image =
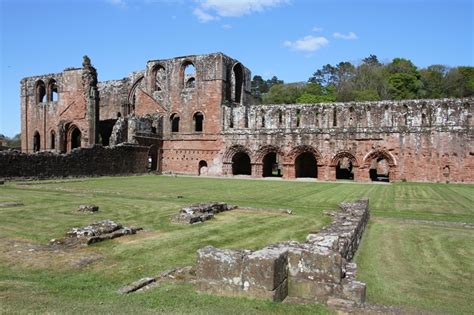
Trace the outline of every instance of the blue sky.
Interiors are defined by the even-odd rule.
[[[351,1],[327,0],[91,0],[0,0],[1,71],[0,82],[0,133],[12,136],[20,131],[20,111],[19,82],[23,77],[62,71],[66,67],[80,67],[83,54],[88,54],[98,71],[100,81],[123,78],[132,71],[144,69],[147,60],[220,51],[239,60],[254,73],[269,78],[275,74],[286,82],[305,81],[315,70],[328,63],[334,64],[344,60],[356,63],[370,54],[376,54],[381,61],[387,62],[396,57],[410,58],[419,68],[434,64],[444,64],[449,66],[474,65],[473,48],[473,0],[355,0]]]

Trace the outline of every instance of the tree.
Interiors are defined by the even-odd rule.
[[[324,87],[316,83],[309,83],[304,86],[301,95],[297,98],[297,103],[310,104],[319,103],[334,102],[336,99],[335,90],[334,86]]]
[[[389,93],[392,99],[398,100],[407,99],[412,99],[416,98],[419,89],[421,85],[421,83],[418,78],[414,75],[405,73],[394,73],[389,78]]]
[[[295,104],[298,98],[302,93],[302,89],[295,84],[276,84],[271,87],[268,93],[262,96],[262,104]]]
[[[441,98],[447,96],[443,87],[446,76],[449,70],[449,68],[443,65],[432,65],[424,69],[420,69],[420,78],[422,83],[422,87],[419,92],[419,96],[423,98]]]

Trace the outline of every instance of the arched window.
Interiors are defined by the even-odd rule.
[[[154,84],[154,91],[162,91],[165,89],[166,81],[166,73],[165,69],[162,65],[158,65],[154,68],[153,72]]]
[[[38,131],[37,130],[34,134],[33,143],[33,151],[36,152],[41,150],[41,139],[40,135]]]
[[[50,135],[50,149],[54,150],[55,148],[55,144],[56,138],[55,131],[53,130],[51,130]]]
[[[71,150],[76,148],[80,148],[81,146],[81,132],[78,127],[73,127],[72,131],[71,132]]]
[[[240,63],[236,63],[238,64],[235,64],[232,70],[232,100],[236,103],[240,103],[241,101],[243,86],[243,78],[244,78],[242,65]]]
[[[196,71],[195,67],[193,63],[189,61],[183,63],[182,74],[183,72],[183,87],[186,88],[194,88],[196,84]]]
[[[57,101],[58,99],[58,90],[56,81],[53,79],[51,79],[48,83],[48,95],[47,97],[48,101]]]
[[[171,132],[179,132],[179,124],[180,118],[178,114],[174,113],[175,114],[172,114],[170,118],[171,128]]]
[[[35,92],[36,98],[36,103],[38,104],[43,102],[46,101],[46,90],[45,83],[41,80],[37,81],[36,84]]]
[[[194,127],[194,131],[197,132],[202,132],[203,130],[203,125],[204,117],[202,113],[200,112],[198,112],[193,115]]]

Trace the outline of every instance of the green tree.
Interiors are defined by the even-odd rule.
[[[271,87],[268,93],[262,96],[262,104],[294,104],[302,93],[302,89],[295,84],[276,84]]]
[[[336,99],[335,90],[334,86],[324,87],[316,83],[309,83],[304,86],[302,90],[302,94],[298,97],[297,102],[298,103],[311,104],[315,103],[330,102],[334,102]]]
[[[447,66],[441,65],[431,65],[425,69],[421,69],[419,73],[422,84],[422,86],[419,92],[419,96],[422,98],[441,98],[447,96],[443,87],[445,80],[447,74],[449,70]]]

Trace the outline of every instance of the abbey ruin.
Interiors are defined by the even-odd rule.
[[[24,78],[21,82],[21,132],[22,152],[0,152],[0,176],[7,177],[27,176],[96,175],[119,173],[140,173],[148,170],[168,173],[223,176],[244,175],[255,177],[281,177],[288,179],[307,177],[322,180],[389,181],[472,182],[474,177],[474,157],[472,123],[472,99],[413,100],[346,103],[268,105],[250,105],[250,71],[238,61],[220,53],[195,55],[163,60],[148,60],[144,70],[132,73],[128,77],[118,80],[99,82],[96,70],[86,56],[81,68],[67,68],[63,72]]]

